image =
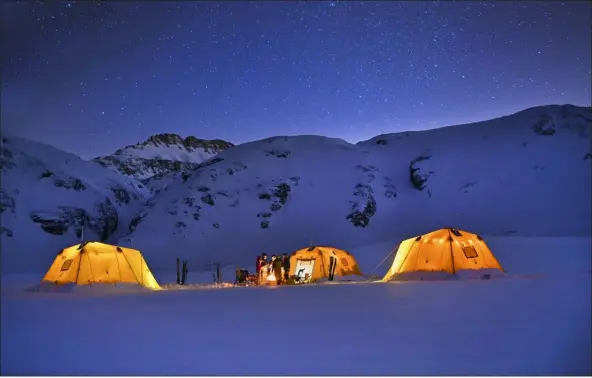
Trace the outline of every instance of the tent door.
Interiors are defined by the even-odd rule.
[[[298,259],[296,263],[295,274],[299,282],[309,282],[313,272],[315,260],[302,260]]]

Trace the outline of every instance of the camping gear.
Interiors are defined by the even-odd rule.
[[[239,284],[247,282],[249,275],[249,274],[248,270],[241,269],[237,269],[235,272],[235,284]]]
[[[221,283],[222,281],[222,276],[220,266],[220,262],[216,263],[216,281],[217,283]]]
[[[306,269],[299,269],[294,276],[294,282],[295,284],[299,284],[308,283],[310,280],[310,274],[303,271]]]
[[[334,257],[334,262],[333,266],[331,270],[331,281],[333,281],[334,277],[337,264],[337,257]]]
[[[182,272],[181,285],[185,285],[185,284],[187,277],[188,269],[187,265],[188,263],[185,259],[182,264]]]
[[[244,269],[237,269],[235,272],[235,280],[234,285],[237,286],[244,286],[257,285],[258,278],[258,274],[249,274],[249,271]]]
[[[401,275],[409,277],[419,273],[445,273],[453,275],[462,270],[469,270],[492,269],[504,272],[502,267],[485,242],[479,235],[465,231],[452,228],[447,228],[434,231],[427,234],[408,239],[400,243],[391,267],[381,281],[388,281],[394,279]]]
[[[331,256],[330,258],[329,269],[328,281],[333,281],[336,264],[337,262],[335,257]]]
[[[85,285],[100,284],[137,284],[153,290],[162,290],[149,268],[140,251],[128,248],[96,242],[87,242],[66,248],[60,251],[44,277],[41,283],[50,283],[58,285],[67,284]]]

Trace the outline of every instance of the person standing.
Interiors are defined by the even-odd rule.
[[[269,272],[268,260],[267,259],[268,257],[266,253],[263,253],[261,257],[260,265],[259,270],[259,284],[262,284],[265,280],[266,279]]]
[[[268,274],[273,274],[274,272],[274,263],[276,259],[276,256],[274,255],[272,255],[270,260],[268,264]]]
[[[256,261],[256,274],[259,275],[261,268],[261,256],[257,256]]]
[[[268,259],[268,255],[265,253],[264,252],[261,256],[261,267],[262,267],[268,264],[269,263]]]
[[[273,269],[277,284],[281,286],[282,278],[282,259],[278,255],[273,261]]]
[[[273,273],[273,264],[276,259],[276,255],[271,255],[271,258],[268,264],[269,264],[269,269],[270,273]]]
[[[284,280],[287,281],[289,280],[290,274],[290,261],[289,257],[285,252],[282,256],[282,263],[284,271]]]

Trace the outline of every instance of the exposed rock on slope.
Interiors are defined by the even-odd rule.
[[[124,235],[133,216],[140,208],[148,197],[149,191],[137,180],[123,176],[73,155],[42,144],[11,137],[2,137],[1,156],[2,177],[0,195],[2,258],[2,271],[29,271],[34,267],[42,270],[47,268],[58,251],[67,246],[77,243],[84,234],[85,239],[106,241],[115,240]]]
[[[94,161],[121,174],[139,179],[147,179],[156,175],[163,175],[169,173],[190,171],[196,168],[199,164],[216,155],[220,152],[233,146],[233,144],[222,140],[204,140],[189,136],[184,139],[177,134],[158,134],[151,137],[144,142],[118,150],[112,155],[95,158]]]

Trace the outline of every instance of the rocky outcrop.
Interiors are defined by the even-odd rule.
[[[353,195],[357,200],[350,201],[351,209],[350,213],[346,215],[346,219],[350,221],[355,227],[367,227],[369,224],[372,217],[376,214],[377,206],[374,196],[374,191],[370,185],[362,184],[357,184]]]
[[[83,208],[78,207],[58,206],[57,211],[38,211],[30,213],[30,218],[33,222],[38,223],[43,231],[55,235],[64,235],[71,228],[79,239],[82,236],[83,228],[93,231],[98,235],[101,241],[106,241],[113,233],[117,228],[119,219],[117,211],[108,198],[104,202],[96,203],[93,209],[89,212]]]
[[[217,153],[234,146],[234,144],[220,139],[208,140],[201,139],[191,136],[184,138],[176,134],[168,133],[152,135],[148,140],[134,146],[129,146],[125,148],[131,147],[155,145],[176,146],[182,146],[187,149],[203,149],[209,152]],[[115,154],[122,153],[122,150],[117,150]]]
[[[176,134],[163,133],[151,136],[146,141],[117,150],[113,155],[95,158],[93,161],[105,167],[116,171],[124,175],[144,180],[156,176],[161,176],[176,172],[190,172],[200,167],[201,163],[210,159],[222,151],[234,146],[232,143],[221,140],[205,140],[190,136],[183,138]]]
[[[546,136],[550,136],[556,133],[556,126],[551,116],[544,116],[532,126],[533,130],[537,135]]]
[[[413,160],[412,160],[409,167],[410,171],[410,180],[414,188],[421,191],[425,189],[427,181],[432,173],[431,171],[427,172],[419,166],[421,162],[430,159],[430,156],[420,156]]]

